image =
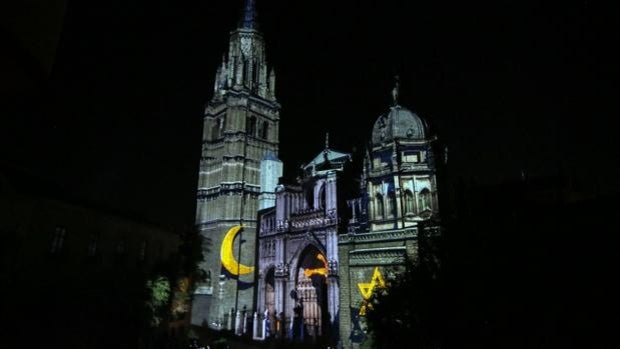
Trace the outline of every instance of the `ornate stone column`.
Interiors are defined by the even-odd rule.
[[[331,327],[336,327],[339,325],[335,321],[338,314],[339,308],[339,286],[338,267],[339,267],[337,259],[328,259],[328,275],[327,279],[328,305],[328,309]]]
[[[262,271],[259,271],[257,286],[257,300],[256,309],[259,313],[260,312],[265,308],[265,282],[264,278],[265,276]]]

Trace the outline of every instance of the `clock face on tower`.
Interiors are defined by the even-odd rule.
[[[254,267],[241,264],[235,259],[233,251],[233,243],[236,236],[241,230],[243,227],[240,225],[235,225],[228,230],[222,242],[220,252],[222,265],[231,275],[236,276],[248,274],[254,272]]]

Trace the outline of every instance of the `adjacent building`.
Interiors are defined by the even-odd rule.
[[[340,278],[340,339],[345,347],[351,347],[364,341],[365,337],[363,320],[368,300],[376,288],[385,286],[386,279],[394,277],[407,258],[415,261],[418,256],[418,240],[423,232],[426,237],[439,234],[439,213],[437,179],[437,148],[433,143],[438,139],[431,132],[424,119],[398,103],[398,80],[393,92],[393,104],[388,111],[377,118],[372,131],[371,146],[364,160],[361,188],[361,196],[348,201],[351,212],[351,217],[348,230],[339,236]]]
[[[22,342],[33,335],[33,326],[37,327],[36,334],[49,345],[73,348],[97,348],[136,342],[144,333],[136,329],[150,320],[141,311],[144,303],[146,282],[157,275],[167,275],[165,271],[179,262],[180,233],[151,222],[134,214],[130,214],[73,198],[64,190],[56,189],[42,178],[25,170],[2,164],[0,171],[0,271],[3,296],[0,305],[3,310],[0,318],[5,326],[5,344],[15,340]]]

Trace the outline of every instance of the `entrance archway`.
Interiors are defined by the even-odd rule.
[[[307,341],[315,341],[319,338],[325,336],[328,327],[327,298],[327,287],[326,283],[327,269],[326,257],[314,246],[310,245],[301,253],[296,276],[295,303],[293,323],[293,338],[300,339]]]

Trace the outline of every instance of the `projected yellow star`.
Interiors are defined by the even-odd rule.
[[[381,273],[379,267],[375,267],[372,278],[370,283],[358,283],[358,287],[363,298],[363,302],[361,308],[360,306],[359,315],[364,316],[366,313],[367,308],[371,307],[369,300],[372,295],[373,291],[376,287],[383,288],[385,287],[385,282]]]

